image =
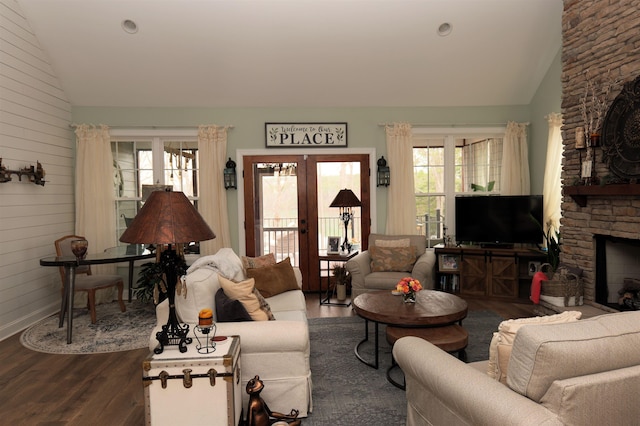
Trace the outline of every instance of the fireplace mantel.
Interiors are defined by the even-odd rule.
[[[589,196],[611,197],[616,196],[640,196],[640,184],[611,184],[609,185],[586,185],[564,186],[563,190],[564,194],[572,197],[579,206],[584,207],[587,205],[587,200]]]

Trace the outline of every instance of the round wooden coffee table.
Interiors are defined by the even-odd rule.
[[[404,303],[402,296],[397,296],[386,290],[363,293],[353,300],[353,306],[356,313],[365,320],[365,338],[356,345],[354,351],[357,358],[365,364],[377,369],[379,365],[379,342],[378,325],[383,324],[399,328],[413,328],[444,327],[457,323],[461,325],[462,320],[467,316],[468,307],[466,301],[450,293],[432,290],[423,290],[417,293],[416,303],[410,304]],[[375,327],[374,340],[374,362],[368,361],[363,358],[359,351],[360,346],[369,340],[369,321],[373,322]],[[443,347],[449,344],[442,339],[448,336],[457,341],[450,344],[454,346],[460,346],[460,333],[436,333],[439,337],[439,342]]]

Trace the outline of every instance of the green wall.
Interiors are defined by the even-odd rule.
[[[543,82],[531,105],[488,107],[451,107],[395,108],[372,107],[362,108],[130,108],[108,107],[73,107],[72,118],[74,123],[106,124],[113,127],[144,126],[180,127],[204,124],[232,125],[228,139],[228,155],[234,157],[237,149],[263,149],[265,145],[264,138],[264,122],[348,122],[348,148],[375,148],[377,157],[386,153],[384,128],[379,123],[406,122],[418,125],[482,127],[503,124],[510,120],[531,123],[530,142],[532,191],[541,194],[547,133],[544,115],[554,111],[558,112],[561,98],[559,54]],[[230,230],[235,251],[239,248],[238,236],[239,216],[236,191],[229,191],[227,195],[229,208]],[[377,228],[374,224],[373,232],[383,232],[386,219],[386,189],[377,189]]]
[[[546,159],[546,151],[548,135],[548,123],[545,117],[552,112],[561,113],[561,71],[562,67],[561,56],[561,51],[558,52],[545,77],[541,83],[530,105],[531,126],[530,130],[529,159],[531,170],[531,194],[542,194],[543,188],[543,178]]]

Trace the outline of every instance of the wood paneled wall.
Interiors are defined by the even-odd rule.
[[[39,265],[39,258],[55,254],[53,240],[74,231],[73,161],[75,137],[69,126],[71,118],[71,107],[50,63],[15,0],[0,0],[0,155],[3,165],[9,169],[19,169],[40,161],[46,172],[44,187],[27,182],[20,182],[14,174],[12,182],[0,183],[0,341],[37,320],[56,312],[60,302],[60,278],[56,268],[46,268]]]

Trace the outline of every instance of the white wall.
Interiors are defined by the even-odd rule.
[[[15,170],[41,162],[46,173],[44,187],[25,181],[20,182],[15,174],[12,181],[0,184],[0,341],[30,324],[59,310],[60,298],[60,280],[57,268],[46,268],[39,265],[40,258],[55,254],[53,240],[74,230],[73,164],[73,134],[69,127],[71,120],[71,107],[49,63],[16,2],[12,0],[0,0],[0,157],[5,168]]]

